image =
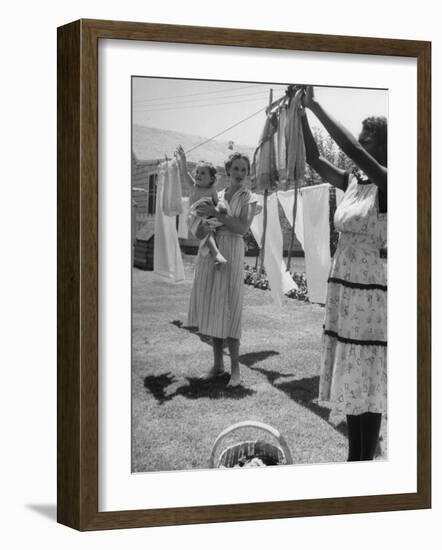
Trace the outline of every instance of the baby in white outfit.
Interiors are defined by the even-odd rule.
[[[225,214],[229,214],[229,205],[223,201],[220,201],[214,186],[216,179],[216,169],[211,163],[203,162],[198,163],[195,170],[195,179],[190,175],[187,168],[187,160],[182,146],[179,146],[176,153],[181,179],[182,181],[186,181],[191,188],[189,200],[189,210],[188,221],[189,229],[195,236],[202,222],[206,222],[209,226],[211,230],[200,242],[200,247],[202,254],[206,254],[210,253],[214,260],[215,264],[220,265],[228,262],[219,251],[215,238],[215,232],[217,228],[224,224],[214,217],[206,217],[198,215],[198,208],[200,205],[208,202],[214,204],[218,211]]]

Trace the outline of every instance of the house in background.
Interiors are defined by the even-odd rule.
[[[157,172],[159,164],[167,158],[171,159],[178,146],[182,145],[185,152],[204,142],[207,138],[170,131],[136,125],[134,124],[132,138],[132,175],[131,179],[132,193],[132,199],[136,203],[135,212],[134,230],[137,238],[144,238],[153,231],[155,217]],[[233,151],[238,151],[252,158],[254,147],[240,145],[227,141],[223,142],[213,140],[201,146],[187,154],[188,167],[191,174],[198,161],[204,160],[212,163],[217,169],[217,180],[215,184],[217,190],[221,190],[226,186],[227,178],[224,167],[224,162]],[[199,242],[194,239],[180,239],[180,243],[184,246],[197,246]],[[183,197],[189,196],[191,190],[185,187],[182,190]]]

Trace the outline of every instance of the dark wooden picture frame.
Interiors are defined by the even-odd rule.
[[[431,506],[431,339],[431,215],[431,42],[321,35],[94,20],[80,20],[58,28],[58,271],[58,403],[57,510],[59,522],[82,531],[91,530],[263,519],[427,508]],[[416,58],[418,75],[417,106],[417,173],[418,185],[417,202],[418,224],[417,265],[419,285],[417,319],[417,493],[252,503],[242,504],[104,512],[98,512],[98,189],[98,43],[99,39],[113,39],[310,51],[409,57]]]

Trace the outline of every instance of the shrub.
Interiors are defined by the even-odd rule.
[[[244,283],[263,290],[270,290],[269,282],[264,271],[259,275],[256,268],[247,264],[245,267]],[[308,302],[307,283],[306,278],[304,273],[293,272],[291,276],[298,286],[298,290],[295,289],[286,294],[287,297],[296,299]]]

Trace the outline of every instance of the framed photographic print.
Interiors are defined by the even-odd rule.
[[[93,530],[426,508],[431,506],[430,264],[431,46],[428,42],[90,20],[80,20],[58,28],[58,521],[79,530]]]

